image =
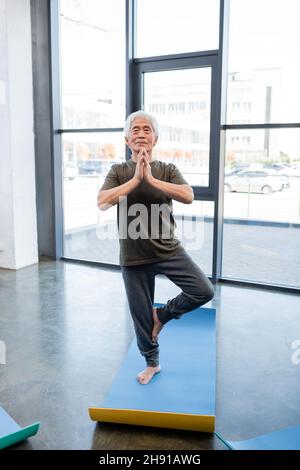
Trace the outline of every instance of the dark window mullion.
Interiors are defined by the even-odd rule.
[[[227,130],[252,129],[273,129],[296,128],[300,128],[300,123],[256,123],[252,124],[248,123],[250,124],[225,124],[221,126],[222,131],[223,130]]]
[[[68,133],[100,133],[119,132],[123,132],[123,128],[83,128],[75,129],[77,128],[73,128],[69,129],[57,129],[55,132],[59,134]]]

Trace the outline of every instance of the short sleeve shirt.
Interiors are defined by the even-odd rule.
[[[136,188],[118,203],[118,225],[120,248],[120,266],[131,266],[152,263],[168,258],[180,247],[180,242],[176,237],[174,233],[176,226],[173,214],[172,200],[162,191],[153,187],[143,180]],[[133,178],[136,166],[136,162],[131,159],[123,163],[112,165],[100,190],[107,190],[123,184]],[[172,163],[166,163],[158,160],[150,162],[152,175],[158,180],[176,184],[188,184],[177,167]]]

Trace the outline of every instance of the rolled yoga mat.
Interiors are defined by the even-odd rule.
[[[136,379],[137,373],[145,368],[145,360],[141,355],[134,340],[106,398],[100,408],[95,407],[89,408],[90,419],[97,421],[188,430],[213,433],[215,425],[215,394],[216,372],[216,330],[215,323],[216,313],[215,309],[201,307],[185,314],[178,320],[172,320],[164,327],[159,336],[161,372],[155,375],[147,385],[140,384]],[[155,304],[156,307],[164,304]]]

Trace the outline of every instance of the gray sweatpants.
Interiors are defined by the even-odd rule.
[[[158,262],[134,266],[121,266],[122,274],[130,310],[133,321],[138,346],[140,353],[144,356],[148,366],[155,366],[159,364],[159,345],[157,341],[153,342],[151,338],[153,326],[153,315],[152,308],[154,300],[155,280],[155,275],[159,274],[163,274],[183,290],[182,292],[174,298],[167,301],[167,303],[164,307],[158,308],[157,312],[159,320],[164,324],[173,319],[178,319],[181,315],[198,307],[203,305],[213,298],[214,294],[213,286],[210,281],[198,266],[187,253],[181,245],[172,257]]]

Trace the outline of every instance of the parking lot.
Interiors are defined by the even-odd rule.
[[[280,222],[285,223],[300,224],[300,177],[289,177],[290,187],[281,191],[277,191],[270,194],[230,192],[224,194],[224,217],[229,219],[256,220],[268,222]],[[113,209],[99,213],[96,202],[98,191],[104,181],[104,176],[93,175],[91,176],[79,176],[71,180],[64,180],[64,222],[66,231],[79,229],[88,226],[98,224],[100,216],[102,221],[114,219],[111,214]],[[176,207],[180,208],[180,215],[192,215],[197,216],[197,204],[194,203],[190,205],[177,204]],[[213,215],[212,210],[209,216]]]

